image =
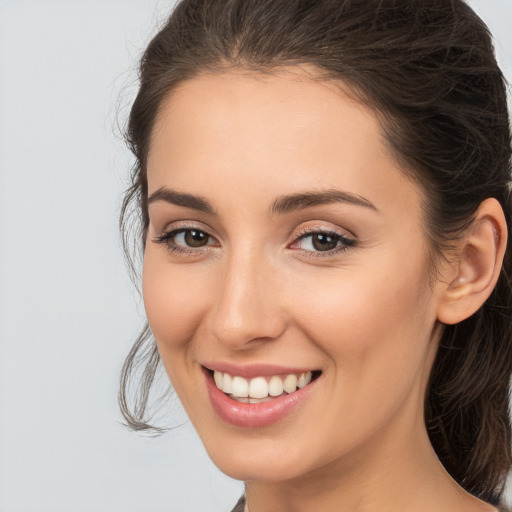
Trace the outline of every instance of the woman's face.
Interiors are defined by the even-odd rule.
[[[200,76],[181,85],[162,105],[153,133],[148,161],[149,219],[143,278],[145,308],[167,373],[213,461],[227,474],[243,480],[281,481],[311,474],[322,469],[344,468],[349,460],[365,461],[386,450],[410,450],[416,438],[424,436],[423,397],[439,334],[436,319],[439,285],[431,282],[419,187],[406,177],[388,151],[375,113],[342,93],[339,86],[309,79],[304,72],[294,68],[274,75],[231,73]]]

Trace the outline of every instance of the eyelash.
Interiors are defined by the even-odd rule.
[[[177,235],[191,231],[199,232],[205,234],[209,238],[213,238],[206,231],[195,226],[181,226],[178,228],[172,229],[163,233],[155,238],[154,242],[160,244],[165,244],[170,253],[179,254],[198,254],[206,250],[211,247],[211,245],[195,248],[189,248],[177,244],[174,240]]]
[[[356,245],[356,240],[334,230],[307,228],[298,233],[293,242],[289,246],[290,246],[315,235],[322,235],[332,237],[337,244],[341,242],[341,245],[332,249],[325,251],[302,250],[303,254],[310,258],[315,258],[328,257],[339,254]],[[199,254],[212,247],[210,244],[201,247],[193,248],[188,248],[175,242],[175,237],[182,233],[190,231],[194,231],[202,233],[211,239],[214,238],[205,231],[194,226],[182,226],[163,233],[154,239],[155,243],[166,245],[169,252],[176,254]]]

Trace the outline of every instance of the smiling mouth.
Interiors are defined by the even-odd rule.
[[[224,372],[209,370],[212,376],[217,388],[227,395],[231,399],[240,402],[254,404],[270,401],[281,396],[292,394],[298,390],[305,387],[321,375],[321,371],[312,371],[296,374],[291,374],[267,376],[260,376],[249,379]]]

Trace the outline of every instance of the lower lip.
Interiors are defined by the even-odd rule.
[[[303,403],[315,386],[318,378],[306,386],[290,394],[277,397],[265,402],[250,404],[236,401],[217,388],[209,371],[204,370],[208,392],[213,408],[222,420],[239,427],[255,428],[268,426],[278,422],[290,414]]]

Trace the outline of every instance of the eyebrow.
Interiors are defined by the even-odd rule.
[[[368,200],[361,196],[344,191],[330,189],[330,190],[299,193],[280,197],[275,200],[271,208],[271,214],[283,214],[293,211],[306,209],[314,206],[335,203],[347,203],[368,208],[377,212],[380,211]]]
[[[214,214],[215,210],[211,204],[205,199],[199,196],[177,192],[164,187],[161,187],[149,196],[147,203],[148,205],[157,201],[164,201],[175,205],[193,209],[210,214]]]
[[[329,189],[330,190],[305,192],[288,195],[278,197],[273,203],[270,209],[271,213],[275,215],[288,213],[293,211],[306,209],[310,207],[327,204],[338,203],[347,203],[368,208],[377,212],[379,211],[370,201],[361,196],[344,191]],[[203,197],[190,194],[177,192],[162,186],[148,197],[148,205],[158,201],[164,201],[168,203],[197,210],[210,214],[216,214],[215,210],[211,204]]]

